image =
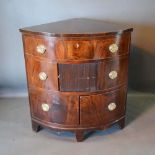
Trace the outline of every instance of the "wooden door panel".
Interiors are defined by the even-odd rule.
[[[113,121],[118,119],[125,115],[125,111],[126,93],[126,87],[123,87],[119,90],[118,90],[111,92],[102,94],[86,96],[80,96],[80,125],[84,126],[84,125],[88,126],[95,125],[102,125],[110,123]],[[109,111],[108,106],[111,103],[115,103],[117,108],[112,111]]]
[[[79,97],[75,95],[62,95],[58,93],[49,93],[46,91],[41,91],[34,89],[30,89],[30,102],[32,117],[40,119],[44,121],[54,123],[68,125],[78,125],[79,123]],[[46,104],[49,106],[49,110],[48,111],[44,111],[42,108],[42,104]]]

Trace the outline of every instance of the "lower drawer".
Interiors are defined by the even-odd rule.
[[[116,120],[125,115],[126,93],[127,90],[126,87],[123,87],[118,90],[117,90],[110,92],[101,94],[86,96],[80,96],[80,125],[83,126],[94,126],[103,125],[111,123]]]
[[[74,95],[62,95],[58,93],[48,93],[48,91],[36,90],[37,89],[32,89],[29,91],[30,101],[31,114],[33,118],[39,119],[43,121],[48,122],[65,125],[78,125],[79,123],[79,100],[78,96]]]

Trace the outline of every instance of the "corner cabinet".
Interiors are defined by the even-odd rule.
[[[96,20],[86,19],[70,19],[68,20],[40,25],[21,29],[23,42],[26,68],[29,99],[33,130],[37,132],[43,127],[47,127],[56,130],[63,130],[75,132],[77,141],[81,141],[85,138],[84,134],[86,131],[99,130],[105,129],[115,123],[118,123],[122,129],[125,123],[126,96],[127,94],[128,70],[128,65],[130,49],[130,44],[132,28],[126,28]]]

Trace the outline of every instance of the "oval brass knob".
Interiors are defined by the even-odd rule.
[[[111,71],[109,74],[109,78],[113,80],[113,79],[117,78],[117,71]]]
[[[73,46],[77,49],[80,47],[79,43],[77,43]]]
[[[110,111],[114,111],[112,110],[116,109],[116,103],[112,103],[114,102],[110,103],[108,106],[108,110]]]
[[[44,81],[45,80],[46,80],[48,76],[47,75],[45,72],[40,72],[39,75],[39,79]]]
[[[45,53],[46,49],[47,48],[43,45],[38,45],[36,49],[38,53],[43,54]]]
[[[49,105],[45,103],[44,102],[41,106],[43,111],[49,111]]]
[[[118,50],[118,45],[116,44],[111,44],[109,47],[109,51],[112,53],[116,53]]]

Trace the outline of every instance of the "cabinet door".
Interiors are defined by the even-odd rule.
[[[111,123],[116,120],[120,118],[125,115],[125,111],[126,93],[126,87],[124,87],[119,90],[113,92],[95,95],[87,96],[80,96],[80,125],[82,126],[103,125]]]
[[[42,121],[48,122],[66,125],[78,125],[79,123],[79,97],[75,95],[62,95],[58,93],[51,94],[46,91],[37,90],[35,89],[31,89],[30,92],[30,104],[32,116],[33,117],[37,119],[44,120]]]

